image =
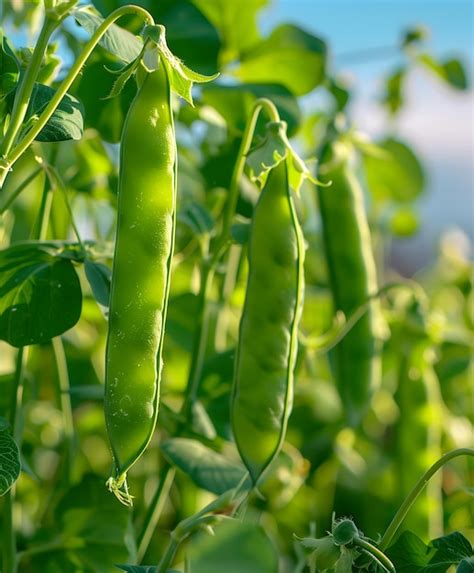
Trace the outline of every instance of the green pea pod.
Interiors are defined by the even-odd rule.
[[[402,339],[396,347],[401,355],[398,379],[398,387],[394,397],[399,409],[399,416],[394,431],[395,441],[397,482],[396,487],[397,499],[401,503],[409,493],[417,481],[429,467],[441,457],[441,421],[443,417],[441,396],[438,379],[433,365],[434,351],[429,340],[421,338],[416,339],[405,332],[401,332]],[[443,534],[443,512],[442,505],[441,476],[437,475],[430,480],[405,519],[404,528],[416,531],[419,536],[425,539],[432,539]]]
[[[378,289],[375,263],[371,243],[371,238],[365,209],[362,189],[350,165],[347,149],[337,141],[330,141],[324,147],[321,155],[320,178],[332,182],[331,186],[318,188],[319,202],[322,220],[325,253],[329,272],[329,280],[336,311],[341,311],[348,317],[366,302],[369,296],[374,295]],[[349,423],[354,426],[358,424],[369,405],[371,392],[379,383],[381,375],[380,340],[377,334],[379,302],[373,301],[364,315],[347,335],[335,346],[332,364],[336,381]]]
[[[145,74],[138,91],[126,117],[121,143],[120,172],[118,199],[118,221],[113,268],[106,359],[105,413],[107,429],[114,460],[114,472],[108,483],[110,489],[126,502],[130,502],[130,496],[119,491],[126,483],[126,473],[146,449],[155,428],[158,412],[162,361],[161,357],[170,281],[170,272],[175,230],[177,153],[170,97],[170,85],[165,66],[160,64],[158,71]]]
[[[248,250],[249,271],[245,301],[240,326],[235,368],[232,401],[232,423],[234,436],[242,459],[248,469],[254,483],[278,453],[284,438],[293,398],[293,380],[297,349],[297,330],[302,307],[304,288],[304,248],[302,231],[298,221],[289,185],[286,159],[271,171],[254,210]]]

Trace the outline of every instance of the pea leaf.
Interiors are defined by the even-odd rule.
[[[185,438],[173,438],[164,442],[161,446],[163,453],[169,461],[188,475],[196,485],[206,490],[219,495],[231,489],[235,488],[246,474],[246,470],[239,462],[230,460],[221,454],[205,446],[196,440]]]
[[[110,269],[106,265],[86,259],[84,264],[85,272],[87,278],[97,302],[104,307],[108,307],[109,305],[111,282],[111,278],[112,274]]]
[[[459,59],[449,59],[442,61],[437,61],[432,55],[424,53],[426,54],[420,54],[417,59],[423,66],[453,88],[462,91],[468,89],[468,84],[466,72],[463,65]]]
[[[163,24],[166,28],[168,41],[171,51],[193,69],[206,74],[214,74],[218,69],[218,62],[221,45],[221,39],[216,29],[196,3],[180,0],[175,0],[169,8],[162,10],[159,2],[149,8],[155,16],[155,20]]]
[[[196,201],[189,202],[179,211],[178,218],[179,222],[188,226],[192,231],[198,235],[202,235],[210,233],[214,227],[214,220],[208,209]]]
[[[326,45],[322,40],[296,26],[289,24],[285,24],[274,29],[269,37],[242,55],[240,64],[235,71],[235,75],[244,82],[280,83],[297,96],[307,94],[322,82],[325,76],[327,50]]]
[[[90,475],[85,475],[79,484],[67,490],[54,510],[54,525],[41,533],[41,541],[45,544],[45,534],[49,533],[55,544],[54,549],[25,559],[23,567],[32,573],[60,571],[90,571],[96,573],[110,573],[117,562],[133,561],[135,557],[135,550],[131,532],[130,512],[105,491],[103,479]]]
[[[251,228],[251,224],[247,222],[245,223],[236,223],[232,225],[231,230],[231,234],[232,238],[236,244],[243,245],[247,244],[249,240]]]
[[[388,153],[377,156],[367,154],[364,159],[368,187],[374,198],[379,201],[394,201],[398,203],[405,203],[415,200],[425,189],[425,177],[422,165],[412,149],[401,141],[389,138],[378,143],[379,148]]]
[[[387,107],[389,112],[393,115],[396,115],[403,106],[404,102],[403,89],[406,76],[406,68],[400,68],[385,79],[385,92],[382,98],[382,103]]]
[[[135,82],[127,82],[119,86],[121,90],[117,96],[109,98],[114,93],[114,86],[117,82],[117,78],[103,68],[105,63],[110,64],[110,61],[103,59],[96,59],[98,55],[94,55],[94,60],[85,67],[75,87],[77,97],[82,101],[86,111],[85,116],[86,127],[92,127],[98,131],[103,139],[110,143],[118,143],[120,140],[124,119],[136,92]]]
[[[100,41],[100,45],[112,54],[116,56],[121,60],[128,63],[136,59],[139,55],[143,46],[143,41],[127,30],[113,24],[104,35]],[[76,8],[72,11],[72,15],[80,26],[84,28],[91,36],[104,20],[100,14],[95,9],[90,6]]]
[[[472,546],[466,538],[458,532],[433,540],[427,545],[413,533],[409,531],[404,531],[394,544],[387,550],[387,554],[394,564],[398,573],[445,573],[452,565],[456,565],[466,558],[470,558],[474,555]]]
[[[220,56],[222,61],[225,63],[233,61],[239,58],[244,51],[258,42],[260,38],[257,19],[258,13],[261,9],[269,3],[269,0],[193,0],[193,2],[217,29],[222,42],[222,47]]]
[[[61,334],[76,324],[80,317],[82,302],[81,286],[72,261],[56,252],[50,252],[43,246],[32,244],[14,246],[0,252],[0,338],[17,347],[45,342]]]
[[[19,476],[21,467],[20,464],[20,454],[16,443],[10,433],[8,423],[5,419],[0,417],[0,496],[2,496],[10,490]]]
[[[44,127],[40,132],[36,138],[37,141],[46,142],[54,142],[70,140],[77,140],[81,139],[83,132],[83,106],[76,98],[68,94],[66,94]],[[36,83],[29,103],[25,121],[31,120],[42,112],[57,90],[42,84]],[[7,96],[7,103],[11,112],[13,105],[15,90]]]
[[[187,565],[192,573],[243,573],[275,573],[278,569],[278,560],[275,548],[263,529],[257,524],[230,519],[215,528],[215,534],[211,536],[204,534],[196,534],[190,542],[187,557]]]
[[[8,39],[4,34],[2,29],[0,27],[0,100],[14,88],[18,77],[19,67],[15,53]]]

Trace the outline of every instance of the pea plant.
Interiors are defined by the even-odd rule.
[[[386,135],[371,141],[353,122],[353,90],[328,57],[327,42],[293,24],[280,24],[263,37],[257,23],[267,1],[147,0],[131,6],[115,0],[98,0],[92,5],[74,0],[40,0],[2,5],[0,81],[0,573],[107,573],[119,570],[138,573],[310,573],[474,571],[472,483],[474,430],[472,425],[473,285],[465,235],[442,236],[436,260],[412,277],[403,276],[390,261],[391,244],[415,235],[422,224],[418,203],[426,189],[426,170],[412,147],[397,134],[397,119],[404,109],[407,77],[426,72],[453,92],[469,89],[462,61],[430,54],[424,27],[409,28],[392,47],[402,64],[383,78],[379,104],[390,120]]]

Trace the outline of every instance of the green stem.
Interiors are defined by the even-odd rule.
[[[436,472],[442,468],[447,463],[456,457],[465,456],[474,456],[474,449],[470,448],[460,448],[449,452],[444,455],[427,470],[415,485],[402,504],[395,515],[392,521],[385,532],[379,544],[380,549],[383,551],[388,547],[403,521],[414,503],[426,485]]]
[[[59,25],[61,21],[51,19],[47,13],[30,61],[25,73],[22,77],[18,88],[16,92],[9,125],[0,146],[0,157],[7,156],[15,142],[17,136],[23,124],[34,87],[48,44],[52,34]]]
[[[137,562],[138,566],[142,561],[148,548],[154,532],[156,528],[174,480],[175,472],[174,468],[168,466],[163,474],[153,499],[146,514],[143,528],[138,540]]]
[[[194,339],[192,355],[187,384],[186,393],[181,412],[189,416],[192,406],[197,398],[199,386],[204,360],[207,343],[209,326],[210,310],[208,304],[211,292],[213,280],[215,272],[214,267],[208,264],[204,260],[202,271],[200,290],[198,296],[198,304],[197,315],[199,319],[198,329]]]
[[[0,188],[2,187],[6,176],[11,167],[32,143],[51,117],[79,73],[82,67],[94,49],[110,27],[116,20],[125,15],[130,14],[137,14],[143,16],[146,21],[153,25],[153,19],[149,12],[138,6],[128,5],[117,9],[108,16],[95,31],[70,69],[68,73],[59,86],[50,101],[33,126],[13,150],[3,156],[3,164],[0,168]]]
[[[2,571],[5,573],[15,573],[17,565],[16,562],[16,537],[13,516],[13,511],[15,495],[13,486],[5,495],[3,522],[3,550],[4,554]],[[10,413],[9,419],[10,423],[12,435],[17,442],[18,435],[21,434],[19,417],[23,391],[22,377],[23,373],[24,347],[20,347],[17,354],[15,371],[11,396]]]
[[[280,121],[280,117],[277,108],[269,99],[262,98],[255,101],[250,119],[247,123],[242,139],[233,171],[229,188],[229,193],[224,212],[222,229],[219,237],[217,240],[218,250],[221,243],[227,241],[230,231],[239,195],[239,184],[244,171],[246,157],[251,145],[260,112],[264,109],[272,121]]]
[[[70,476],[72,467],[74,448],[74,429],[72,408],[70,394],[70,386],[68,369],[66,356],[62,339],[60,336],[52,339],[52,344],[57,370],[57,385],[56,389],[58,402],[59,402],[63,420],[64,432],[66,440],[65,451],[65,465],[66,469],[65,474],[68,483],[70,483]]]
[[[0,216],[4,214],[10,207],[11,205],[16,199],[28,186],[43,170],[43,167],[39,167],[33,171],[30,175],[25,178],[15,190],[8,198],[5,202],[3,206],[0,207]]]
[[[366,540],[361,538],[354,539],[354,544],[365,549],[367,553],[375,557],[383,566],[385,568],[392,573],[395,573],[395,568],[393,564],[387,556],[378,548]]]
[[[167,572],[173,561],[180,544],[184,540],[181,538],[178,539],[173,536],[171,536],[164,554],[160,562],[157,567],[157,573],[167,573]]]
[[[227,306],[234,290],[238,278],[242,252],[242,247],[239,245],[232,245],[230,249],[224,276],[221,287],[219,301],[219,314],[217,320],[215,338],[215,347],[217,352],[223,352],[227,347],[227,334],[229,319],[229,314],[227,311]]]
[[[196,399],[203,366],[208,335],[210,314],[208,308],[208,301],[216,268],[229,240],[230,230],[237,203],[239,192],[239,183],[244,171],[246,156],[250,148],[259,114],[264,108],[272,121],[279,121],[279,115],[276,106],[269,99],[263,98],[255,101],[250,118],[245,129],[232,175],[227,202],[224,209],[223,222],[220,233],[215,242],[214,253],[209,261],[205,256],[201,271],[201,282],[198,303],[198,314],[200,321],[194,340],[193,350],[185,397],[181,411],[189,414],[191,408]]]

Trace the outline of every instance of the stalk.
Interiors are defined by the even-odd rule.
[[[460,448],[446,453],[425,472],[415,485],[402,504],[396,513],[392,521],[385,532],[380,542],[379,546],[381,551],[385,551],[389,545],[412,506],[428,482],[443,466],[456,457],[465,456],[470,456],[474,457],[474,449],[468,448]]]
[[[210,314],[208,308],[209,295],[211,291],[213,278],[221,257],[227,250],[231,226],[239,195],[239,183],[244,171],[246,157],[251,145],[257,122],[260,112],[264,109],[272,121],[280,121],[278,110],[272,102],[264,97],[255,101],[250,118],[246,126],[239,149],[230,184],[228,198],[224,210],[221,230],[215,242],[214,252],[210,260],[204,259],[201,272],[201,285],[199,295],[199,310],[200,322],[195,336],[192,359],[188,379],[185,398],[181,412],[189,413],[197,397],[199,382],[201,377],[207,343]]]
[[[72,66],[48,104],[40,115],[38,119],[32,127],[15,147],[11,150],[2,149],[3,153],[2,163],[0,166],[0,188],[2,187],[7,174],[11,167],[33,142],[46,124],[78,75],[82,67],[94,49],[110,27],[116,20],[125,15],[130,14],[137,14],[144,17],[147,22],[153,24],[153,19],[149,12],[139,6],[129,5],[117,9],[108,16],[95,31]],[[12,118],[12,121],[17,121]]]
[[[147,512],[143,528],[138,540],[137,564],[141,564],[149,545],[164,507],[175,477],[175,468],[168,466],[162,476],[156,492]]]

